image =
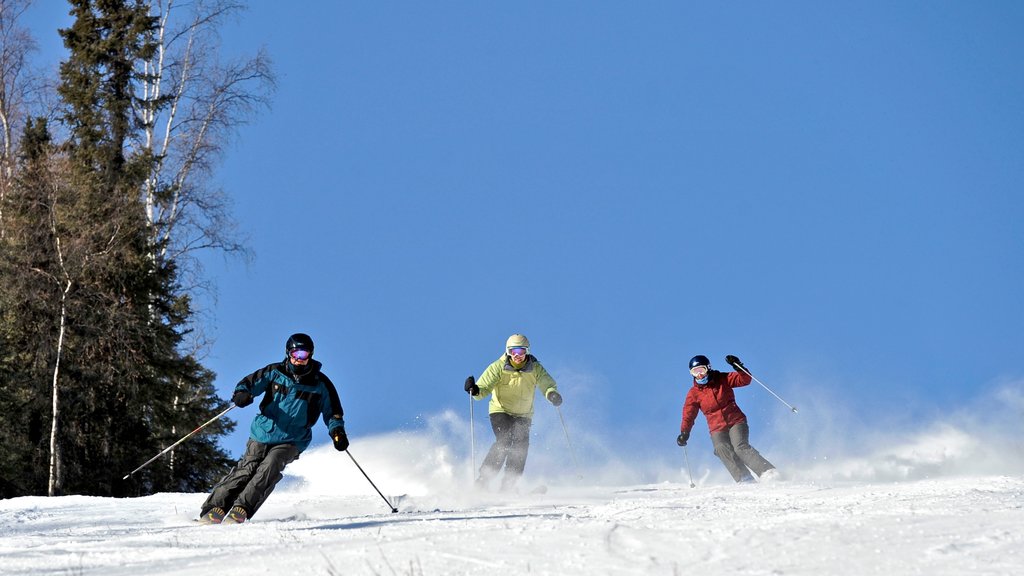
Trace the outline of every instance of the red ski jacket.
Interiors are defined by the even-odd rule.
[[[752,379],[750,375],[740,372],[722,372],[711,370],[708,374],[708,382],[705,386],[694,383],[688,392],[682,410],[681,432],[689,432],[694,424],[698,410],[704,414],[711,433],[725,430],[736,424],[746,421],[746,417],[736,403],[733,388],[750,385]]]

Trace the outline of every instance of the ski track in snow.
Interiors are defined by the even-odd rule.
[[[375,492],[367,496],[310,494],[301,487],[278,490],[250,523],[237,526],[206,526],[193,522],[205,494],[160,494],[131,500],[75,496],[53,498],[29,497],[0,501],[0,574],[107,575],[167,574],[493,574],[497,571],[520,574],[852,574],[1006,574],[1024,574],[1024,479],[1016,476],[984,476],[884,483],[787,481],[752,485],[704,485],[691,489],[687,482],[614,487],[552,486],[547,494],[518,496],[439,491],[413,496],[391,497],[401,512],[393,515]]]

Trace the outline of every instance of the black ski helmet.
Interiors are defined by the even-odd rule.
[[[306,350],[312,354],[314,350],[314,343],[309,335],[302,333],[296,333],[289,337],[286,344],[286,354],[295,349],[299,349]]]
[[[697,355],[692,358],[689,362],[689,368],[691,371],[694,367],[701,366],[710,368],[710,361],[707,356],[701,355]]]

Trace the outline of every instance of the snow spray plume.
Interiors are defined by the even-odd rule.
[[[398,431],[370,436],[352,436],[353,448],[360,450],[362,464],[375,471],[375,476],[387,479],[385,483],[389,495],[401,495],[418,496],[450,490],[459,483],[457,478],[469,459],[467,454],[464,460],[452,453],[457,449],[465,450],[465,427],[469,424],[450,410],[428,418],[417,418],[418,422],[427,426],[411,431]],[[312,496],[325,495],[362,495],[360,474],[352,467],[344,464],[330,445],[325,443],[311,448],[285,470],[288,481],[283,488]]]
[[[822,385],[805,386],[803,419],[775,421],[772,431],[774,445],[767,452],[780,457],[776,463],[793,480],[867,482],[919,480],[982,474],[1019,474],[1024,472],[1024,447],[1018,438],[1020,417],[1024,410],[1024,380],[978,388],[988,390],[960,409],[942,411],[929,421],[909,421],[905,407],[889,414],[873,409],[868,425],[859,417],[864,411],[850,408],[851,402],[835,397]],[[856,388],[845,385],[843,389]]]

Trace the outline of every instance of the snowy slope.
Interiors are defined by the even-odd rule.
[[[31,497],[0,501],[0,574],[123,575],[154,574],[204,575],[209,574],[700,574],[705,575],[1024,574],[1024,478],[1018,473],[924,477],[913,470],[953,469],[959,453],[954,437],[938,437],[931,446],[908,445],[874,455],[831,462],[828,476],[812,468],[791,469],[781,482],[735,486],[694,453],[696,487],[691,488],[683,468],[665,471],[670,478],[651,483],[608,483],[611,474],[586,469],[583,481],[575,475],[545,477],[550,489],[546,494],[501,495],[468,490],[469,463],[455,458],[431,439],[402,436],[367,439],[353,445],[351,452],[400,513],[393,514],[348,458],[326,446],[312,449],[288,469],[287,478],[251,522],[240,526],[203,526],[192,522],[205,494],[161,494],[133,500],[72,496],[56,498]],[[537,472],[524,479],[524,493],[544,476]]]
[[[80,497],[14,499],[0,503],[0,573],[7,574],[344,574],[480,574],[507,573],[574,574],[1007,574],[1024,574],[1024,479],[1007,477],[984,477],[878,484],[815,484],[796,482],[746,486],[722,485],[689,488],[687,484],[660,484],[615,488],[553,489],[546,495],[504,499],[447,495],[399,500],[400,513],[390,514],[378,496],[314,496],[295,491],[277,493],[253,522],[239,526],[201,526],[190,520],[204,496],[192,494],[164,494],[129,500]]]

